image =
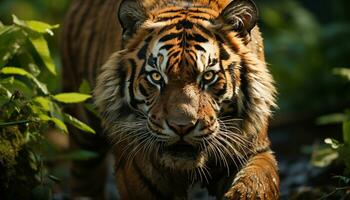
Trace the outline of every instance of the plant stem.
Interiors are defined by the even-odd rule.
[[[32,122],[31,120],[20,120],[22,121],[18,121],[10,122],[0,123],[0,127],[5,127],[9,126],[20,125]]]

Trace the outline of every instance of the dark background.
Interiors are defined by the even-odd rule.
[[[303,195],[315,192],[316,188],[322,187],[330,181],[331,174],[337,173],[328,169],[321,169],[313,167],[310,163],[311,154],[315,148],[323,143],[324,138],[328,137],[341,138],[341,124],[327,125],[318,125],[316,121],[318,117],[332,113],[341,112],[350,107],[350,85],[348,81],[334,73],[335,68],[350,68],[350,16],[349,12],[350,0],[256,0],[260,10],[260,24],[265,40],[265,49],[268,63],[276,82],[279,93],[278,98],[279,108],[275,110],[275,114],[271,129],[272,146],[280,163],[282,185],[281,190],[283,198],[298,198]],[[11,24],[13,13],[22,19],[31,19],[43,21],[53,24],[62,24],[65,12],[69,4],[70,0],[0,0],[0,20],[5,24]],[[60,66],[58,53],[59,31],[56,31],[56,35],[53,39],[49,39],[50,46],[53,51],[56,62]],[[50,87],[59,91],[60,87],[59,81],[55,79]]]

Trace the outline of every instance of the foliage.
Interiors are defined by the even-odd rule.
[[[265,39],[265,46],[267,61],[270,63],[272,72],[276,81],[279,93],[279,113],[283,114],[298,113],[306,113],[331,112],[350,101],[350,94],[343,91],[350,91],[350,85],[345,81],[338,79],[332,75],[332,71],[336,68],[343,67],[349,67],[348,56],[350,49],[350,43],[348,39],[350,32],[350,21],[346,10],[344,4],[349,4],[348,0],[341,0],[334,2],[321,0],[316,2],[309,0],[283,0],[277,1],[269,0],[265,0],[259,4],[261,13],[263,34]],[[310,9],[315,10],[310,13]]]
[[[336,140],[332,138],[326,138],[325,141],[326,146],[317,149],[313,152],[312,161],[313,165],[320,167],[326,167],[337,161],[341,163],[345,166],[344,174],[333,177],[339,180],[339,187],[327,197],[337,194],[341,196],[345,196],[346,191],[348,195],[350,191],[350,130],[350,110],[347,110],[345,113],[333,114],[326,116],[321,117],[317,120],[318,124],[342,123],[343,131],[342,138],[342,142]],[[349,80],[350,75],[350,71],[347,69],[334,69],[335,74],[341,75]]]
[[[11,23],[12,19],[11,18],[11,13],[15,13],[22,19],[45,19],[45,21],[52,23],[60,23],[66,9],[70,1],[68,0],[43,1],[41,0],[2,0],[0,8],[0,18],[3,22],[7,23]]]
[[[57,179],[52,176],[45,165],[45,161],[52,159],[45,156],[43,149],[48,143],[45,137],[45,133],[59,129],[62,133],[68,133],[67,123],[83,131],[94,134],[94,130],[84,123],[70,115],[62,111],[65,104],[80,103],[92,97],[88,94],[70,93],[52,94],[45,81],[53,77],[58,76],[58,72],[52,57],[45,37],[53,35],[53,29],[58,28],[58,25],[51,25],[37,21],[23,21],[13,15],[13,25],[0,25],[0,156],[0,190],[0,194],[5,194],[4,199],[27,199],[31,196],[32,198],[51,199],[52,193],[50,187]],[[79,151],[77,152],[72,152],[67,155],[56,155],[58,159],[70,158],[73,159],[86,159],[96,156],[88,152]]]

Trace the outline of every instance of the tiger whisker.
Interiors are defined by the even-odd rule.
[[[134,146],[132,150],[130,151],[128,156],[127,159],[126,163],[128,163],[127,166],[131,167],[130,166],[129,164],[131,164],[136,155],[140,152],[142,148],[139,148],[140,146],[142,147],[143,144],[147,142],[147,138],[148,136],[146,133],[142,138],[138,138],[137,140],[133,141],[137,143],[136,141],[138,140],[138,143],[137,145],[131,145]],[[141,143],[140,141],[141,139]]]
[[[234,156],[235,154],[238,161],[241,166],[243,163],[241,159],[242,158],[242,154],[229,142],[223,138],[222,137],[218,137],[216,138],[225,144],[224,146],[221,142],[220,144],[224,147],[224,149],[233,161],[234,161],[234,159],[232,155],[233,152]]]

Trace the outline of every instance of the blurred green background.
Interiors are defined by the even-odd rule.
[[[319,116],[336,112],[341,112],[350,107],[350,83],[345,79],[335,74],[336,68],[350,68],[350,14],[348,10],[350,6],[350,0],[278,0],[256,0],[260,10],[260,20],[259,24],[262,30],[265,41],[265,46],[267,61],[275,79],[279,93],[278,98],[279,109],[276,110],[272,128],[272,144],[280,163],[282,182],[282,193],[285,197],[290,195],[289,185],[308,184],[306,179],[300,182],[287,179],[292,176],[297,177],[294,172],[284,172],[294,170],[293,166],[299,166],[299,162],[289,160],[297,160],[304,156],[300,153],[307,151],[304,145],[308,147],[321,142],[326,136],[338,138],[341,136],[340,125],[330,126],[318,126],[315,121]],[[62,24],[66,10],[69,5],[70,0],[0,0],[0,21],[5,24],[11,24],[13,13],[21,19],[43,21],[52,24]],[[60,66],[58,46],[59,42],[59,29],[53,38],[48,38],[57,66]],[[51,80],[49,87],[58,91],[60,87],[59,80]],[[303,166],[309,164],[310,152],[306,160],[302,160]],[[300,168],[298,172],[310,168],[306,166]],[[292,150],[294,154],[289,153]]]
[[[11,22],[12,20],[11,14],[15,14],[19,17],[25,19],[33,19],[45,21],[49,23],[61,23],[63,19],[64,14],[69,4],[70,0],[0,0],[0,17],[3,22]]]
[[[267,61],[271,64],[271,68],[279,90],[279,104],[280,108],[279,112],[283,114],[300,113],[296,116],[303,117],[311,113],[325,113],[342,108],[349,105],[350,88],[346,82],[333,75],[334,68],[350,68],[350,63],[348,58],[350,51],[350,17],[347,9],[350,5],[350,1],[344,0],[331,1],[323,0],[298,0],[300,1],[286,0],[278,1],[260,0],[262,23],[266,44]]]

